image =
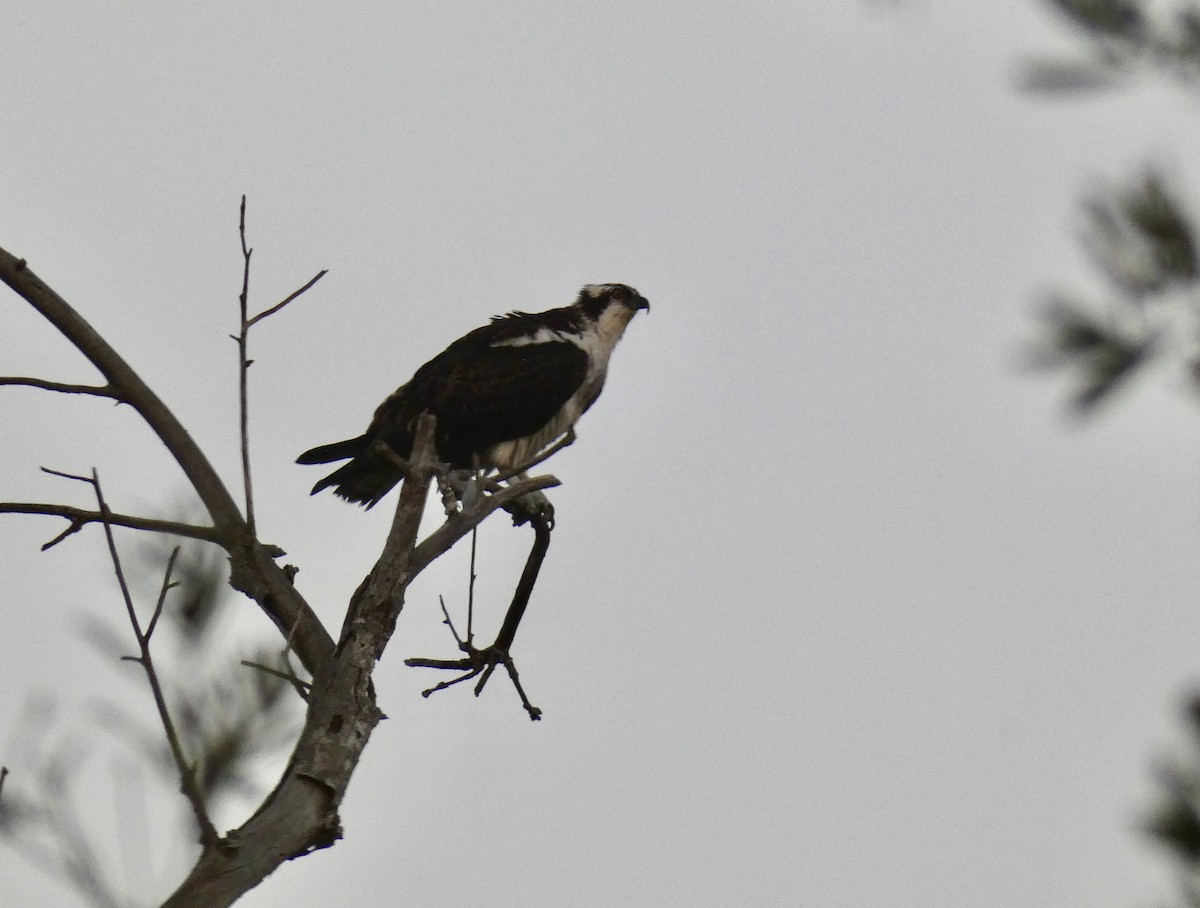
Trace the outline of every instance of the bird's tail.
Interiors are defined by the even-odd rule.
[[[301,464],[321,464],[348,459],[356,456],[367,449],[369,441],[365,434],[355,438],[315,447],[303,453],[297,458],[296,463]]]
[[[373,456],[369,452],[371,442],[366,434],[356,438],[317,447],[303,453],[296,461],[301,464],[319,464],[350,459],[313,486],[311,495],[331,486],[339,497],[370,508],[404,477],[402,470]]]

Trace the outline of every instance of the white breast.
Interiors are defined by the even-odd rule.
[[[588,368],[582,384],[545,426],[530,435],[494,445],[485,454],[486,465],[502,471],[510,470],[528,462],[568,430],[597,399],[603,387],[611,354],[634,313],[626,306],[611,306],[581,334],[560,334],[545,328],[528,337],[498,343],[493,346],[516,346],[538,343],[567,341],[580,347],[588,355]]]

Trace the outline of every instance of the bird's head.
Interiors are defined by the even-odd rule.
[[[649,302],[632,287],[619,283],[588,284],[581,289],[576,305],[588,320],[597,324],[602,332],[613,329],[619,334],[639,310],[650,310]]]

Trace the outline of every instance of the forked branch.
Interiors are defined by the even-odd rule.
[[[547,553],[551,536],[551,520],[544,515],[526,515],[535,532],[535,539],[505,618],[494,642],[488,647],[478,649],[467,639],[461,638],[447,617],[446,621],[459,647],[466,654],[463,658],[451,660],[444,659],[410,658],[404,661],[409,667],[420,667],[464,672],[458,677],[440,683],[424,691],[423,696],[428,697],[437,692],[478,677],[474,690],[476,697],[480,694],[497,665],[504,666],[531,720],[539,720],[543,712],[531,703],[520,682],[518,673],[510,652],[519,625],[526,610],[542,564]]]
[[[111,512],[106,516],[97,511],[57,504],[30,502],[0,502],[0,513],[37,515],[59,517],[69,520],[68,527],[40,547],[45,551],[92,523],[106,522],[111,525],[195,539],[220,544],[223,538],[215,527],[190,524]]]
[[[194,870],[163,908],[201,907],[220,908],[254,886],[283,861],[332,844],[341,836],[338,809],[362,752],[382,714],[376,704],[371,675],[390,638],[413,575],[412,560],[419,526],[432,479],[439,466],[434,456],[434,420],[426,414],[421,419],[388,539],[379,560],[352,598],[335,653],[313,678],[305,726],[283,778],[258,813],[214,847],[206,848]]]
[[[333,650],[333,641],[275,560],[273,552],[254,537],[236,502],[210,462],[168,407],[83,317],[18,258],[0,248],[0,279],[32,306],[96,367],[118,398],[133,407],[170,452],[198,494],[212,520],[217,542],[230,554],[232,570],[231,584],[257,601],[284,634],[290,634],[298,656],[311,673],[317,671]],[[37,513],[13,508],[11,512]]]
[[[164,605],[167,594],[171,587],[171,575],[179,550],[177,546],[169,557],[160,593],[151,620],[144,631],[141,626],[125,576],[112,528],[112,523],[107,519],[110,514],[97,473],[94,469],[90,478],[62,473],[56,475],[88,483],[92,485],[101,517],[109,553],[130,622],[139,647],[139,656],[133,658],[145,671],[159,717],[181,780],[181,788],[191,807],[200,832],[201,843],[206,847],[215,845],[219,837],[209,817],[193,766],[188,762],[168,707],[163,689],[150,653],[150,640]]]
[[[253,361],[248,356],[249,329],[260,321],[278,312],[314,286],[328,271],[322,270],[278,303],[253,316],[249,317],[249,289],[252,248],[248,246],[246,230],[246,196],[242,195],[239,212],[239,234],[243,259],[243,277],[241,291],[239,295],[240,327],[239,334],[233,337],[238,344],[239,366],[239,421],[246,519],[251,533],[255,532],[255,518],[249,442],[248,389],[248,370]]]

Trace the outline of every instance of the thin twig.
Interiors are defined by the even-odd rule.
[[[467,607],[468,613],[466,643],[471,646],[473,642],[473,621],[475,585],[477,577],[476,570],[476,558],[478,525],[472,529],[471,536],[468,593],[468,600]]]
[[[170,590],[179,585],[170,581],[173,569],[181,549],[178,545],[171,550],[164,573],[163,581],[153,614],[145,632],[147,643],[151,639],[164,607],[167,595]]]
[[[460,649],[465,647],[465,641],[459,635],[446,607],[444,597],[439,595],[439,602],[446,626],[450,629],[451,633]]]
[[[0,803],[2,803],[3,791],[4,783],[9,773],[9,771],[6,766],[0,766]]]
[[[239,233],[244,262],[242,290],[239,296],[240,330],[237,337],[239,360],[239,419],[246,515],[246,520],[251,534],[255,534],[255,526],[248,432],[248,369],[251,363],[248,357],[248,295],[252,249],[247,246],[245,225],[246,197],[243,193],[240,206]]]
[[[57,477],[69,479],[86,483],[94,483],[94,477],[89,477],[56,470],[42,466],[39,469],[43,472]]]
[[[66,383],[50,381],[28,377],[14,376],[0,376],[0,386],[24,386],[62,393],[91,395],[123,401],[122,397],[112,385],[97,386]]]
[[[469,659],[453,660],[441,665],[435,664],[438,660],[430,660],[423,662],[416,660],[412,661],[413,666],[447,669],[455,670],[460,669],[469,669],[467,673],[455,678],[441,682],[430,688],[422,691],[422,697],[427,698],[433,694],[477,677],[485,669],[485,664],[473,665]],[[410,664],[408,659],[405,664]]]
[[[497,636],[494,645],[506,652],[512,647],[519,624],[527,607],[551,541],[551,524],[545,517],[535,517],[529,521],[535,532],[535,539],[520,577],[511,603]]]
[[[459,676],[442,682],[421,692],[425,699],[436,693],[479,677],[474,689],[475,697],[480,695],[497,666],[504,666],[525,709],[533,722],[542,718],[542,710],[531,703],[520,682],[514,661],[509,653],[494,645],[482,650],[472,649],[465,657],[458,659],[409,658],[404,660],[407,666],[465,672]]]
[[[187,761],[150,653],[150,630],[142,630],[123,571],[110,521],[104,518],[103,523],[109,552],[129,618],[138,643],[140,656],[135,659],[145,671],[164,731],[181,779],[181,787],[193,810],[200,832],[202,844],[208,848],[219,842],[219,836],[208,815],[194,769]],[[167,591],[171,585],[170,578],[178,548],[169,559],[164,575],[162,588],[152,624],[156,621]],[[97,473],[94,468],[90,482],[94,489],[100,514],[106,517],[109,513]]]
[[[228,551],[231,557],[231,585],[255,600],[280,629],[295,628],[294,640],[297,653],[308,670],[317,671],[333,653],[334,643],[301,594],[291,584],[281,567],[274,563],[275,552],[246,531],[246,524],[237,502],[194,439],[170,409],[116,351],[63,297],[47,284],[23,260],[0,248],[0,280],[27,302],[88,359],[161,440],[197,492],[218,531],[212,539]]]
[[[0,502],[0,513],[25,514],[61,517],[71,522],[67,529],[42,546],[42,550],[47,550],[80,530],[89,523],[101,522],[107,518],[98,512],[69,506],[46,503],[12,502]],[[192,538],[223,545],[225,540],[217,528],[115,513],[110,513],[107,517],[108,522],[116,526]]]
[[[238,335],[234,338],[238,344],[239,366],[239,422],[246,517],[251,534],[255,533],[255,518],[248,432],[249,423],[248,410],[248,371],[253,362],[248,355],[248,343],[250,327],[277,312],[303,294],[319,281],[328,271],[323,269],[298,289],[270,308],[250,317],[248,297],[251,260],[253,249],[247,245],[246,228],[246,196],[242,194],[239,212],[239,234],[243,260],[243,280],[239,300],[240,327]]]
[[[322,269],[301,287],[286,297],[282,301],[250,318],[246,327],[251,327],[261,320],[273,315],[310,289],[323,277],[328,273],[328,269]]]
[[[261,663],[249,660],[240,660],[241,665],[258,670],[286,681],[297,692],[301,698],[307,702],[311,684],[299,678],[289,665],[286,672]]]

